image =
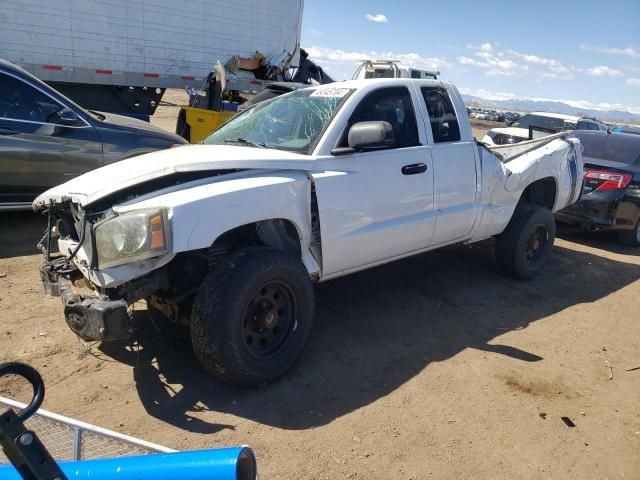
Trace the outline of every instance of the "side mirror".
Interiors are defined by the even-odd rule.
[[[69,108],[65,107],[58,113],[59,121],[64,125],[75,126],[83,123],[81,119],[76,112]]]
[[[341,147],[335,148],[331,151],[332,155],[339,155],[352,153],[357,151],[383,149],[395,146],[395,141],[393,129],[390,123],[385,121],[366,121],[356,123],[349,128],[348,137],[348,147]]]
[[[385,121],[367,121],[365,122],[358,122],[351,127],[348,134],[348,143],[349,147],[355,150],[375,149],[382,148],[388,148],[394,146],[395,142],[394,133],[391,124]]]

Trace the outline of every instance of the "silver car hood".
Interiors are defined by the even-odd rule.
[[[315,162],[313,157],[280,150],[250,147],[217,145],[189,145],[155,152],[128,159],[91,171],[53,188],[40,195],[33,203],[34,210],[41,210],[52,204],[70,201],[85,206],[97,201],[115,192],[162,177],[178,173],[205,171],[215,172],[221,170],[249,169],[288,170],[310,170]]]

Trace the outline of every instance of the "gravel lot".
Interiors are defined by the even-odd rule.
[[[550,263],[539,278],[527,283],[511,281],[498,273],[492,256],[493,242],[447,248],[317,286],[318,310],[316,328],[300,361],[286,377],[260,389],[240,389],[224,385],[206,375],[194,359],[185,329],[161,325],[158,331],[150,326],[143,305],[134,313],[138,330],[135,342],[81,345],[65,325],[59,300],[42,295],[38,273],[40,259],[35,247],[46,222],[30,213],[0,214],[0,360],[25,360],[41,371],[47,384],[45,409],[179,449],[215,447],[247,443],[256,450],[262,479],[314,478],[410,479],[561,478],[591,479],[640,478],[640,370],[626,370],[640,366],[640,251],[619,246],[608,235],[560,232]],[[0,395],[28,401],[30,388],[14,379],[0,381]],[[175,109],[162,106],[153,122],[174,129]],[[181,102],[181,92],[171,92],[167,100]],[[560,420],[566,415],[577,425],[570,429]]]

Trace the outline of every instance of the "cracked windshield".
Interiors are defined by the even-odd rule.
[[[321,133],[352,90],[345,88],[317,88],[301,90],[263,102],[248,110],[216,131],[203,142],[207,144],[232,144],[286,150],[305,154],[309,153]]]

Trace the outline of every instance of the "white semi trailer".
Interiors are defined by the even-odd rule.
[[[255,72],[239,71],[226,73],[227,89],[258,91],[267,79],[276,79],[278,73],[298,64],[304,0],[238,0],[231,3],[223,0],[187,0],[180,2],[169,0],[2,0],[0,35],[0,58],[18,64],[87,108],[106,111],[152,114],[166,89],[185,86],[202,87],[217,61],[224,65],[231,57],[252,58],[258,52],[265,58]]]

